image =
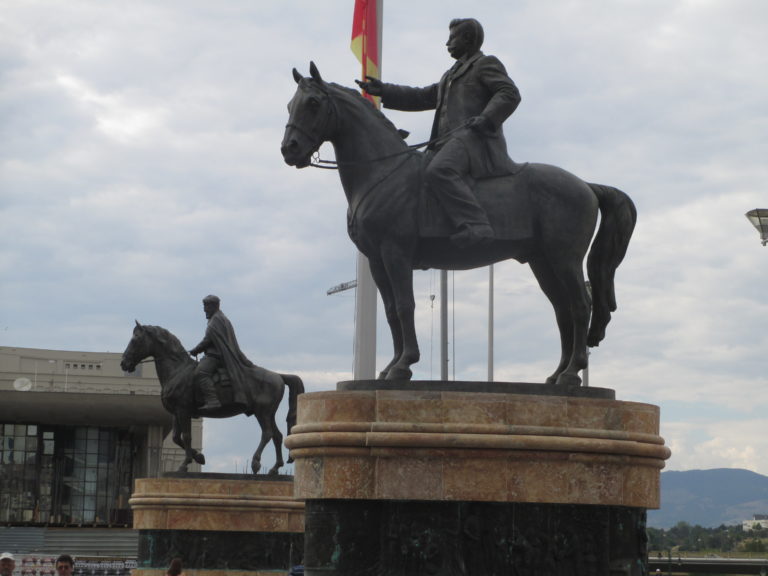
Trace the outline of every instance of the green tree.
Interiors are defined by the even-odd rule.
[[[743,543],[743,548],[745,552],[763,553],[767,550],[765,542],[761,539],[757,538],[748,538]]]

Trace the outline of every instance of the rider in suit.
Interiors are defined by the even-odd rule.
[[[204,351],[205,355],[198,364],[195,371],[195,384],[199,387],[204,399],[204,404],[199,410],[214,410],[222,407],[217,395],[214,383],[213,376],[220,367],[224,368],[229,376],[232,386],[235,403],[247,406],[246,391],[246,370],[254,368],[253,364],[239,348],[232,324],[220,309],[220,299],[214,295],[209,295],[203,299],[203,306],[208,323],[204,338],[197,346],[190,350],[189,354],[195,356]]]
[[[428,160],[425,176],[428,187],[436,195],[455,228],[450,240],[462,248],[491,241],[493,234],[487,215],[479,205],[475,195],[467,181],[468,177],[483,178],[508,174],[514,172],[514,165],[508,155],[501,124],[516,110],[521,98],[518,89],[499,60],[480,51],[484,36],[480,23],[473,19],[455,19],[450,24],[447,45],[450,55],[458,61],[446,72],[438,83],[419,88],[386,83],[370,77],[364,82],[356,81],[369,94],[381,96],[384,107],[406,111],[435,110],[430,146],[427,150]]]

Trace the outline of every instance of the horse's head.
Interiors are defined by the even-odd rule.
[[[139,362],[149,356],[153,355],[152,346],[153,341],[150,335],[149,327],[143,326],[137,321],[133,331],[133,335],[123,354],[121,361],[121,368],[127,372],[133,372]]]
[[[334,125],[334,104],[329,91],[329,86],[321,77],[315,63],[310,63],[310,77],[303,77],[294,67],[293,75],[298,86],[296,92],[288,105],[289,117],[281,147],[281,151],[286,164],[300,168],[310,165],[312,154],[318,150],[322,143],[330,139]]]

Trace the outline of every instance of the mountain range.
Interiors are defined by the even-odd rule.
[[[768,477],[743,469],[721,469],[677,471],[666,471],[661,474],[661,508],[657,510],[649,510],[647,521],[648,527],[668,529],[682,521],[692,524],[710,528],[725,525],[741,524],[743,520],[752,519],[754,514],[768,514]]]

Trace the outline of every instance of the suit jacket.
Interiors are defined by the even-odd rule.
[[[487,56],[479,51],[465,61],[459,61],[443,75],[439,82],[425,87],[413,87],[384,83],[382,91],[382,102],[385,107],[405,111],[436,110],[431,137],[434,139],[460,127],[472,117],[482,115],[490,121],[493,129],[482,134],[474,130],[461,130],[451,136],[464,141],[470,156],[471,174],[479,178],[514,172],[514,165],[508,155],[502,124],[516,109],[521,99],[518,89],[507,73],[502,63],[495,56]],[[439,142],[433,149],[441,147]]]

